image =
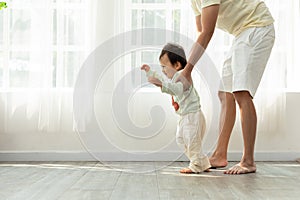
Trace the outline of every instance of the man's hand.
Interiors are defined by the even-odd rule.
[[[176,80],[176,82],[180,82],[184,85],[183,86],[184,91],[188,89],[189,89],[189,88],[192,84],[191,70],[187,70],[190,69],[186,66],[182,71],[180,74],[180,75]]]
[[[150,70],[150,66],[146,64],[144,64],[141,66],[141,70],[145,70],[143,71],[148,72]]]

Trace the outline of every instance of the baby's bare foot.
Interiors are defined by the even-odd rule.
[[[201,172],[194,172],[189,168],[184,168],[180,170],[180,173],[191,174],[196,173],[194,174],[199,173]],[[203,171],[204,172],[210,172],[210,169],[209,168]]]
[[[188,174],[195,173],[189,168],[184,168],[180,170],[180,173],[183,173]]]

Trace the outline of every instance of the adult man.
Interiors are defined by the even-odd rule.
[[[272,49],[275,38],[275,34],[273,24],[274,21],[265,3],[258,0],[191,0],[192,6],[196,17],[197,30],[199,34],[197,40],[192,49],[187,65],[182,73],[183,77],[189,82],[191,82],[191,72],[195,64],[199,60],[210,41],[216,27],[229,33],[235,36],[231,49],[224,63],[222,75],[222,80],[225,88],[219,91],[219,97],[221,104],[220,127],[220,134],[216,149],[210,158],[210,162],[212,166],[217,168],[227,166],[227,150],[230,137],[235,122],[236,114],[236,101],[238,104],[240,112],[244,146],[243,156],[238,164],[225,171],[226,174],[242,174],[256,172],[256,167],[254,159],[254,151],[257,121],[256,110],[252,100],[256,92]]]

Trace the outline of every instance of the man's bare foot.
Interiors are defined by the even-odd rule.
[[[237,164],[232,167],[224,172],[224,174],[243,174],[254,173],[256,172],[256,168],[255,164],[251,166],[242,165],[240,162],[239,164]]]
[[[212,157],[209,158],[210,163],[211,165],[211,169],[222,168],[227,166],[228,164],[227,160],[225,159],[220,159],[212,156]]]

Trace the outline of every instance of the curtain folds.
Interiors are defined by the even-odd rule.
[[[10,43],[18,42],[22,35],[24,45],[18,46],[14,51],[6,52],[12,55],[22,52],[27,52],[19,56],[26,59],[28,69],[25,79],[18,79],[19,88],[4,87],[0,94],[1,108],[0,123],[1,131],[6,133],[27,131],[36,132],[54,132],[73,131],[73,89],[76,78],[82,64],[87,57],[99,45],[110,38],[120,33],[131,30],[127,17],[132,17],[127,1],[119,1],[93,0],[85,1],[84,8],[72,4],[69,9],[67,4],[56,2],[57,10],[50,9],[53,5],[51,0],[34,0],[30,2],[36,6],[14,4],[20,10],[24,9],[25,17],[30,16],[28,27],[17,37],[18,30],[12,27],[18,27],[17,21],[12,20],[11,35]],[[300,8],[298,0],[290,0],[283,3],[279,0],[265,0],[275,18],[276,40],[269,62],[256,96],[254,100],[257,108],[259,132],[274,132],[282,128],[285,114],[285,92],[290,89],[299,91],[300,82],[297,76],[300,74],[299,67],[299,40]],[[230,37],[217,30],[207,52],[217,67],[220,71]],[[196,38],[196,31],[194,17],[187,1],[183,0],[182,5],[180,23],[180,33],[190,38]],[[133,62],[134,56],[120,63],[125,67],[120,71],[112,69],[112,79],[118,80],[127,73],[128,61]],[[204,97],[202,102],[203,106],[210,105],[209,99]],[[8,61],[12,70],[15,61],[11,56]],[[13,72],[8,70],[10,72],[4,76],[11,76]],[[18,73],[20,69],[16,68],[14,72]],[[143,28],[141,23],[137,28]],[[108,85],[109,90],[114,86]],[[218,122],[211,122],[217,125]],[[152,23],[152,27],[157,26]],[[211,112],[208,108],[206,112]],[[20,122],[20,126],[15,125]]]

